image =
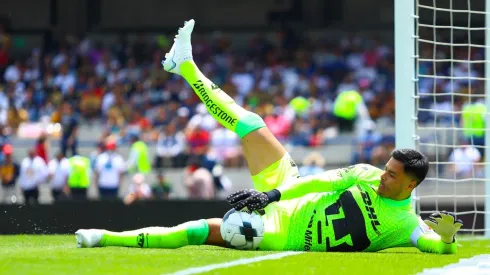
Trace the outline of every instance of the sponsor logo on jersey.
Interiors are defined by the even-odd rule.
[[[376,226],[380,226],[380,223],[375,212],[375,210],[373,206],[372,205],[372,201],[370,197],[368,192],[364,191],[360,186],[361,185],[356,185],[359,190],[362,198],[365,205],[365,209],[368,213],[368,216],[370,220],[371,225],[374,231],[379,235],[381,234]]]
[[[314,210],[312,215],[310,218],[307,229],[305,232],[304,243],[304,251],[310,251],[312,244],[313,241],[312,234],[313,233],[311,229],[313,224],[313,220],[316,213],[316,210]]]

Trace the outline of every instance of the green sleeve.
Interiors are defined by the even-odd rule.
[[[334,191],[345,190],[357,183],[363,183],[375,185],[379,185],[379,181],[381,170],[370,165],[360,164],[344,168],[326,171],[320,174],[312,176],[302,177],[281,184],[277,189],[281,194],[281,200],[286,200],[300,197],[310,193],[332,192]]]
[[[455,254],[457,250],[457,242],[455,241],[450,244],[445,243],[441,240],[439,235],[432,233],[426,233],[421,235],[417,241],[417,248],[422,252],[440,254]]]

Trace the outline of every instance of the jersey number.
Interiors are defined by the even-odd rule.
[[[332,219],[333,230],[335,235],[334,237],[336,241],[341,239],[350,234],[352,241],[352,246],[346,243],[345,241],[335,246],[331,246],[329,237],[326,237],[326,251],[331,252],[345,252],[362,251],[369,247],[370,241],[367,235],[363,214],[352,195],[351,191],[345,191],[336,202],[325,209],[325,216],[326,226],[328,226],[329,216],[332,215],[338,215],[341,207],[343,209],[345,217],[340,219]]]

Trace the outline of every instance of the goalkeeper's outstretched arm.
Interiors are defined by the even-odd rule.
[[[416,247],[422,252],[440,254],[455,254],[457,250],[457,245],[456,241],[451,243],[447,243],[443,242],[438,234],[432,233],[424,233],[417,239]]]
[[[374,185],[379,185],[379,181],[382,170],[367,164],[359,164],[344,168],[326,171],[323,173],[316,175],[299,178],[281,184],[277,189],[281,194],[280,199],[285,200],[297,198],[310,193],[329,192],[342,190],[346,190],[355,184],[358,178],[362,178],[363,182]]]
[[[352,186],[356,183],[358,178],[362,178],[363,183],[374,185],[379,185],[381,170],[370,165],[360,164],[359,165],[351,166],[347,168],[329,170],[317,175],[296,178],[283,183],[276,189],[264,193],[253,189],[241,190],[234,193],[228,196],[227,200],[235,209],[240,210],[246,207],[250,211],[262,209],[266,207],[269,203],[281,200],[287,200],[301,197],[310,193],[318,193],[345,190]]]
[[[301,177],[291,180],[280,185],[277,189],[281,193],[280,199],[285,200],[297,198],[310,193],[329,192],[346,189],[353,185],[353,181],[349,173],[345,173],[340,169],[336,169],[334,170],[329,170],[317,175]]]

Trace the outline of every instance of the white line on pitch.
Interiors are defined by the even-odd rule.
[[[463,274],[482,275],[486,275],[490,274],[490,254],[482,254],[474,257],[465,259],[461,259],[458,263],[449,264],[440,268],[436,268],[424,269],[424,271],[416,275],[458,275]]]
[[[269,260],[273,260],[285,257],[299,254],[304,252],[284,252],[282,253],[270,254],[268,255],[250,258],[246,258],[232,261],[223,263],[213,264],[205,266],[190,268],[186,269],[173,273],[165,274],[168,275],[186,275],[197,274],[206,272],[218,269],[228,268],[229,267],[247,264],[259,262]]]

